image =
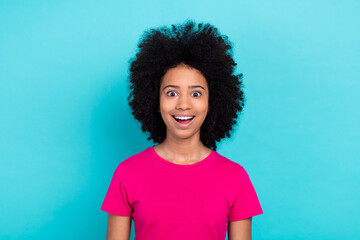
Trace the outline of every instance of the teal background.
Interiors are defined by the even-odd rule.
[[[163,1],[19,1],[1,0],[0,5],[0,239],[106,239],[107,214],[100,209],[114,170],[121,161],[153,144],[141,130],[140,125],[132,116],[126,100],[129,59],[134,56],[140,36],[145,29],[182,22],[188,18],[200,22],[210,22],[232,41],[235,59],[238,64],[237,73],[243,72],[247,103],[238,123],[230,139],[223,140],[218,146],[218,152],[245,167],[257,192],[264,214],[253,218],[253,239],[354,239],[359,237],[360,129],[359,97],[360,83],[360,1],[341,1],[280,0],[274,1]],[[134,222],[130,238],[134,239]]]

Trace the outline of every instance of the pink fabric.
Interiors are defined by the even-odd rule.
[[[215,151],[201,161],[190,165],[181,165],[170,162],[160,157],[155,151],[153,147],[150,147],[126,159],[117,166],[101,208],[105,212],[122,216],[132,216],[135,226],[135,240],[217,240],[226,240],[227,221],[237,221],[263,213],[255,190],[245,169],[240,165],[222,156]]]

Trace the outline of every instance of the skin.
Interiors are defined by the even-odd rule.
[[[130,239],[131,225],[131,217],[115,215],[116,214],[110,214],[109,212],[108,216],[108,220],[107,231],[106,240],[128,240]]]
[[[252,238],[252,217],[238,221],[236,221],[228,222],[228,240],[251,240]]]
[[[159,111],[167,128],[167,132],[165,140],[160,144],[156,145],[154,149],[161,157],[171,162],[182,165],[195,163],[205,158],[210,154],[212,150],[203,145],[200,139],[200,128],[206,117],[209,107],[208,103],[209,95],[209,91],[206,79],[198,70],[185,65],[180,65],[176,67],[169,69],[163,77],[161,83],[159,96],[160,102]],[[195,115],[195,118],[190,126],[185,129],[179,128],[171,115],[184,114]],[[198,86],[200,87],[188,88],[192,86]]]
[[[160,86],[159,97],[160,105],[158,110],[167,128],[165,141],[153,147],[156,153],[164,159],[173,163],[182,165],[193,164],[202,160],[208,156],[212,150],[203,145],[200,139],[200,129],[205,119],[209,109],[208,101],[209,99],[209,91],[206,79],[200,71],[183,64],[173,68],[169,69],[163,77]],[[125,217],[109,214],[107,240],[129,240],[131,227],[131,217]],[[251,240],[251,228],[252,218],[250,218],[228,223],[228,240]],[[187,114],[196,116],[191,125],[185,129],[178,127],[172,116],[178,114]]]

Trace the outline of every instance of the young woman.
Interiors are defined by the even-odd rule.
[[[251,240],[252,217],[263,213],[255,190],[245,169],[239,164],[223,156],[216,152],[216,143],[226,136],[230,138],[230,132],[244,106],[244,94],[242,90],[242,74],[234,75],[235,63],[231,55],[231,45],[226,36],[220,34],[216,28],[209,24],[197,24],[189,20],[182,24],[174,25],[170,28],[164,27],[149,30],[145,32],[139,44],[139,51],[131,62],[130,75],[131,91],[128,99],[134,116],[142,125],[142,130],[151,134],[147,139],[159,144],[148,148],[122,161],[115,170],[101,209],[109,214],[107,240],[130,239],[131,219],[135,222],[135,240],[225,240],[227,231],[229,240]]]

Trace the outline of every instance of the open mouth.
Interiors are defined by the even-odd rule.
[[[182,117],[180,118],[176,118],[173,114],[172,116],[177,122],[182,123],[187,123],[192,121],[195,117],[195,116],[190,117],[192,118],[186,117],[187,118]]]

